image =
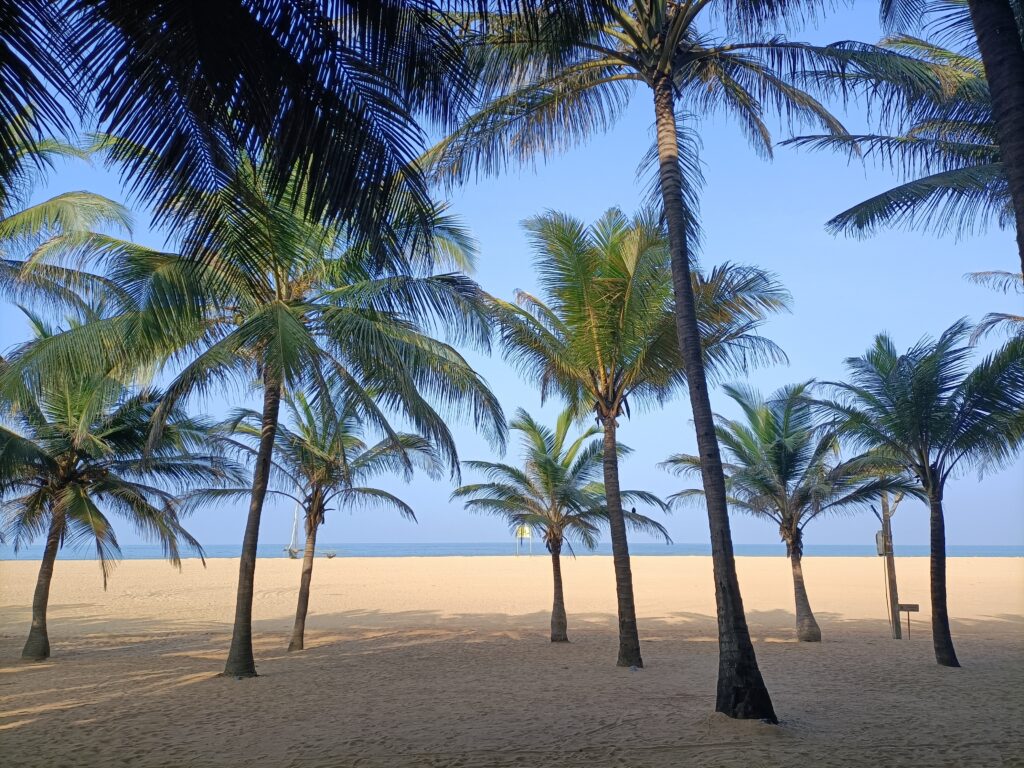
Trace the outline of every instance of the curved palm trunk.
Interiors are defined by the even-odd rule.
[[[32,617],[30,631],[21,655],[22,659],[34,661],[41,661],[50,657],[50,648],[47,629],[47,607],[54,566],[60,543],[62,522],[62,514],[54,514],[49,529],[38,576],[32,604]]]
[[[1010,0],[968,0],[969,9],[989,87],[1001,158],[1007,179],[1015,214],[1017,243],[1023,272],[1024,268],[1024,50]]]
[[[930,494],[930,581],[933,645],[937,663],[944,666],[959,667],[951,635],[947,606],[946,581],[946,562],[943,502],[941,489]]]
[[[628,541],[622,509],[618,471],[618,462],[615,418],[610,416],[604,419],[603,450],[603,470],[616,584],[619,634],[618,666],[643,667],[636,616]]]
[[[704,368],[691,277],[686,236],[686,212],[679,164],[672,83],[664,75],[653,84],[659,161],[659,178],[665,214],[668,224],[677,328],[696,431],[709,523],[715,584],[719,640],[719,663],[716,710],[734,718],[757,719],[777,722],[770,696],[760,673],[746,621],[735,567],[723,472]]]
[[[255,677],[256,671],[252,648],[252,607],[254,591],[254,579],[260,519],[269,481],[274,442],[278,420],[281,396],[281,385],[264,377],[264,399],[260,440],[255,463],[251,500],[241,552],[235,614],[232,638],[224,674],[236,677]]]
[[[304,630],[308,608],[310,589],[314,560],[316,541],[319,525],[312,516],[306,515],[306,540],[300,582],[296,614],[291,639],[287,651],[304,650]]]
[[[568,642],[567,629],[567,617],[565,608],[560,560],[561,541],[551,546],[551,554],[554,586],[553,603],[551,619],[551,642]]]
[[[794,585],[797,635],[798,640],[804,642],[821,642],[821,632],[811,609],[805,586],[802,570],[802,556],[793,551],[790,555]]]

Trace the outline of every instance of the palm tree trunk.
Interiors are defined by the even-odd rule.
[[[551,545],[551,553],[554,587],[553,603],[551,619],[551,642],[568,642],[567,629],[567,617],[565,607],[560,559],[561,547],[561,541]]]
[[[668,223],[677,332],[682,353],[695,426],[709,521],[715,583],[720,652],[716,704],[716,710],[734,718],[757,719],[777,722],[770,696],[760,673],[746,621],[735,567],[723,472],[704,368],[689,263],[686,220],[688,215],[683,196],[677,144],[673,87],[670,79],[664,76],[653,83],[659,159],[659,177],[665,215]]]
[[[268,486],[281,397],[281,385],[265,376],[261,434],[255,464],[251,499],[241,552],[235,614],[232,638],[224,674],[236,677],[253,677],[257,675],[252,648],[252,607],[254,592],[254,579],[260,519]]]
[[[902,639],[901,625],[899,617],[899,607],[891,523],[892,512],[889,505],[888,494],[884,492],[881,498],[883,545],[885,549],[886,571],[886,578],[889,596],[890,620],[893,639]]]
[[[947,605],[946,580],[946,562],[944,520],[942,501],[942,488],[929,493],[930,507],[930,581],[933,645],[937,664],[950,667],[959,667],[951,635]]]
[[[306,540],[300,582],[296,615],[288,651],[303,650],[304,646],[304,634],[305,622],[308,610],[309,597],[316,542],[319,525],[314,516],[306,515]]]
[[[603,470],[616,584],[619,634],[618,666],[643,668],[636,616],[631,568],[626,529],[622,510],[618,470],[616,423],[614,416],[609,415],[604,418],[603,453]]]
[[[21,655],[23,660],[40,661],[49,658],[50,654],[47,626],[47,607],[54,566],[60,543],[63,520],[63,513],[54,513],[51,520],[33,598],[31,628]]]
[[[1024,272],[1024,49],[1010,0],[968,0],[969,9],[989,87],[1000,152],[1000,158],[1005,170],[1015,214],[1017,243],[1022,268]]]
[[[790,555],[794,585],[796,616],[797,640],[803,642],[821,642],[821,632],[811,609],[805,586],[802,570],[802,556],[794,551]]]

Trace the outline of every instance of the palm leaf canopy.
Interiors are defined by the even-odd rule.
[[[834,149],[890,167],[900,174],[903,182],[852,207],[827,222],[831,231],[867,235],[884,226],[921,227],[944,233],[970,234],[994,220],[1001,228],[1012,224],[1012,204],[1000,157],[988,85],[981,60],[973,48],[962,53],[920,38],[901,36],[887,39],[877,46],[850,42],[833,45],[836,55],[847,60],[839,70],[808,73],[826,89],[848,96],[852,94],[864,96],[880,131],[874,134],[802,136],[782,143],[816,149]]]
[[[624,113],[638,85],[651,85],[660,77],[670,77],[676,87],[684,187],[692,240],[696,234],[697,193],[700,187],[700,166],[693,124],[719,113],[737,121],[757,152],[770,157],[774,145],[765,114],[773,110],[793,125],[813,125],[835,134],[846,133],[841,124],[809,92],[795,84],[804,69],[835,69],[842,64],[831,49],[792,42],[765,31],[812,17],[818,2],[707,0],[606,2],[606,14],[568,20],[555,5],[539,19],[521,20],[510,14],[484,28],[466,23],[465,41],[480,90],[480,107],[450,135],[430,149],[424,160],[437,178],[458,183],[480,174],[498,173],[510,164],[529,163],[564,151],[612,127]],[[645,164],[652,165],[655,154],[649,152]]]
[[[375,478],[399,475],[410,480],[416,468],[437,479],[445,467],[443,458],[429,441],[418,435],[394,431],[388,423],[383,438],[374,443],[367,442],[367,424],[363,413],[364,403],[361,399],[336,397],[331,401],[311,402],[304,394],[288,392],[284,398],[288,418],[277,429],[270,494],[295,501],[317,525],[324,522],[324,513],[332,509],[381,508],[396,510],[405,517],[415,521],[415,514],[411,506],[393,494],[371,485]],[[255,457],[261,432],[261,413],[242,408],[220,427],[224,442],[248,459]],[[197,505],[227,497],[247,498],[252,490],[247,487],[216,489],[195,494],[191,502]]]
[[[813,403],[806,383],[783,388],[766,400],[754,390],[744,386],[728,386],[724,389],[742,411],[741,419],[717,417],[716,434],[727,458],[724,466],[729,505],[734,510],[765,518],[778,525],[782,538],[791,552],[801,553],[803,528],[811,521],[824,514],[851,513],[864,508],[884,492],[917,493],[915,485],[905,478],[899,465],[880,454],[866,454],[847,459],[840,458],[837,434],[816,420]],[[678,475],[700,479],[700,457],[677,453],[661,465]],[[703,500],[703,489],[688,489],[672,496],[674,502]]]
[[[973,466],[984,469],[1006,465],[1015,456],[1024,438],[1024,338],[1016,337],[971,368],[971,347],[965,342],[971,326],[962,319],[936,339],[924,338],[901,355],[890,337],[882,333],[863,356],[847,359],[848,381],[829,384],[831,395],[819,404],[835,421],[837,428],[853,443],[885,454],[912,472],[927,491],[940,497],[946,480],[959,470]]]
[[[400,412],[457,467],[455,448],[445,417],[467,416],[499,444],[505,424],[498,404],[484,383],[452,345],[434,337],[440,333],[455,341],[488,345],[486,298],[476,283],[459,271],[437,272],[437,265],[461,266],[470,262],[472,243],[460,225],[441,208],[433,208],[431,237],[425,239],[417,223],[396,232],[395,248],[376,249],[362,240],[353,240],[348,229],[316,221],[305,214],[306,189],[297,179],[283,199],[275,200],[268,190],[263,166],[243,158],[228,189],[217,195],[218,217],[206,234],[202,257],[152,249],[105,235],[70,235],[45,242],[22,267],[22,273],[85,260],[112,315],[103,321],[25,346],[15,354],[20,366],[39,376],[76,365],[130,374],[142,364],[168,365],[174,374],[163,403],[167,406],[230,381],[262,379],[264,383],[314,391],[317,397],[329,399],[334,391],[363,401],[366,420],[383,426],[382,408]]]
[[[463,499],[467,510],[496,516],[505,520],[513,532],[525,526],[540,531],[548,550],[560,553],[564,542],[571,548],[574,542],[592,550],[597,545],[601,528],[608,520],[602,477],[602,443],[594,426],[570,439],[570,433],[574,420],[571,408],[561,413],[553,430],[541,424],[520,408],[509,426],[521,436],[523,466],[484,461],[466,461],[466,468],[484,477],[486,481],[462,486],[453,491],[452,500]],[[628,526],[671,541],[665,528],[658,522],[633,510],[624,515]],[[621,491],[624,500],[665,509],[665,504],[653,494],[641,491]],[[619,445],[619,455],[626,455],[630,449]]]
[[[538,297],[519,291],[516,304],[495,302],[505,353],[531,380],[540,381],[542,396],[560,394],[578,414],[593,407],[600,418],[615,417],[629,409],[631,401],[662,402],[673,394],[685,379],[676,335],[667,237],[656,214],[649,209],[630,218],[613,208],[591,227],[563,213],[550,212],[525,222],[533,247],[542,294]],[[788,308],[789,296],[769,272],[724,263],[707,274],[694,271],[693,285],[706,362],[713,375],[785,358],[780,349],[755,331],[769,314]]]
[[[241,481],[240,469],[212,445],[208,438],[211,425],[176,408],[169,410],[160,440],[148,446],[151,420],[162,399],[154,389],[130,390],[114,378],[101,375],[64,376],[37,394],[27,387],[11,385],[18,377],[8,375],[2,397],[4,419],[0,426],[0,525],[17,550],[56,526],[62,544],[94,546],[105,580],[121,552],[110,515],[122,516],[141,535],[160,544],[166,557],[179,567],[182,543],[202,556],[202,547],[182,526],[180,496],[198,487]],[[11,365],[4,360],[0,368],[6,369]]]

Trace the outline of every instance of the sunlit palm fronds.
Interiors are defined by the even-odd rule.
[[[466,469],[483,476],[486,481],[462,486],[452,493],[452,500],[464,500],[466,509],[499,517],[506,521],[513,534],[524,526],[540,533],[549,552],[561,553],[563,545],[577,544],[592,550],[597,545],[601,528],[608,520],[603,485],[600,481],[602,470],[602,448],[600,440],[593,439],[600,430],[590,427],[572,439],[569,434],[574,421],[572,410],[563,411],[553,429],[545,427],[520,408],[510,425],[522,438],[523,462],[521,466],[482,461],[465,462]],[[656,521],[634,511],[624,515],[628,525],[637,530],[653,534],[670,541],[666,529]],[[636,491],[622,491],[623,498],[639,503],[664,509],[664,503],[652,494]],[[625,454],[629,449],[621,448],[620,453]]]

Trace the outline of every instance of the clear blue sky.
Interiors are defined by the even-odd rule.
[[[964,272],[993,269],[1016,271],[1019,265],[1012,234],[996,230],[960,241],[913,232],[885,232],[864,241],[831,236],[824,231],[824,221],[893,181],[885,170],[848,163],[838,156],[779,148],[773,163],[758,160],[735,125],[719,118],[699,125],[707,182],[700,209],[705,236],[701,262],[707,265],[726,260],[756,264],[776,272],[795,298],[793,314],[773,319],[762,331],[787,351],[791,365],[754,371],[748,380],[766,393],[782,385],[811,378],[834,379],[843,377],[843,358],[864,352],[876,332],[886,330],[903,349],[925,334],[935,335],[963,315],[976,319],[989,311],[1021,311],[1021,297],[1001,295],[965,282]],[[546,209],[560,209],[590,222],[611,205],[634,211],[644,192],[636,180],[636,165],[650,144],[651,103],[648,91],[638,89],[630,111],[615,130],[549,163],[472,185],[453,196],[454,207],[479,239],[481,253],[476,278],[490,292],[509,299],[514,289],[534,287],[531,259],[519,222]],[[509,533],[501,521],[471,515],[447,501],[452,485],[419,477],[407,486],[399,481],[382,483],[413,504],[420,521],[418,526],[382,513],[332,513],[320,538],[325,542],[468,542],[505,540]],[[951,482],[946,499],[949,544],[1024,544],[1024,460],[1010,469],[980,479],[972,472]],[[635,413],[620,425],[621,440],[635,450],[621,468],[623,486],[669,495],[682,485],[655,465],[673,452],[696,452],[688,402],[681,397],[658,412]],[[537,391],[497,357],[470,355],[510,415],[521,405],[536,414],[554,415],[557,403],[541,408]],[[837,11],[818,27],[790,37],[818,42],[849,39],[878,40],[875,3],[858,3],[856,8]],[[123,199],[115,176],[79,163],[62,165],[35,197],[83,188]],[[202,512],[190,520],[189,529],[206,545],[241,541],[245,508],[240,504]],[[869,514],[851,518],[822,519],[807,529],[809,543],[871,544],[877,523]],[[921,545],[928,542],[926,507],[918,502],[906,502],[894,520],[897,541]],[[676,542],[707,542],[707,519],[702,509],[678,510],[665,521]],[[291,508],[270,504],[264,514],[261,541],[286,542],[291,526]],[[732,523],[736,543],[775,543],[779,537],[771,525],[736,515]],[[13,307],[0,307],[0,349],[27,338],[27,325]],[[454,427],[462,458],[491,458],[489,446],[465,424]],[[145,230],[146,212],[138,211],[137,240],[160,245],[160,234]],[[195,409],[222,414],[225,400],[194,403]],[[844,113],[848,129],[864,128],[858,110]],[[732,413],[722,392],[712,391],[713,405],[723,413]],[[120,527],[122,544],[138,541],[126,526]],[[514,443],[506,459],[518,457]],[[780,128],[776,141],[789,135]]]

